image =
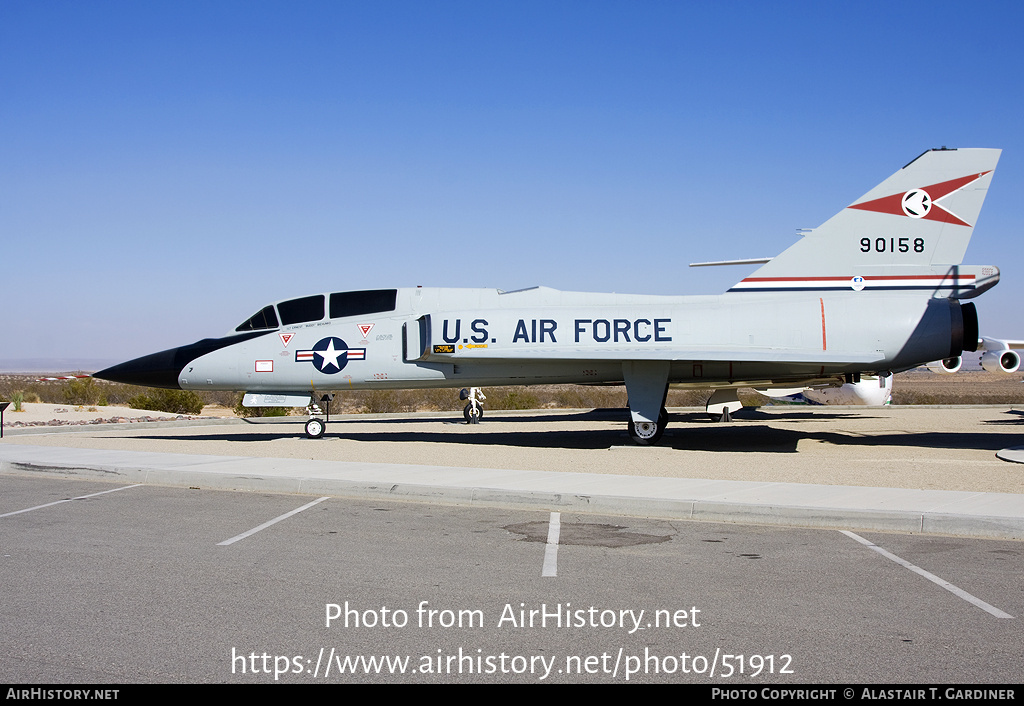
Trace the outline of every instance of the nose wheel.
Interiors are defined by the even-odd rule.
[[[466,405],[464,409],[464,417],[467,423],[471,424],[475,424],[479,423],[483,415],[483,407],[478,404],[471,404]]]
[[[310,394],[310,401],[306,408],[309,418],[305,425],[305,431],[307,438],[318,439],[322,437],[326,428],[326,423],[316,415],[324,413],[319,405],[315,391]],[[329,420],[329,407],[330,403],[333,398],[333,394],[326,394],[318,401],[327,403],[327,416]]]
[[[310,418],[305,425],[305,432],[308,438],[317,439],[322,437],[324,433],[326,425],[320,418]]]
[[[482,403],[485,398],[480,388],[473,387],[468,389],[463,388],[460,392],[460,400],[470,400],[464,409],[464,418],[468,424],[476,424],[480,422],[483,416],[484,410]]]

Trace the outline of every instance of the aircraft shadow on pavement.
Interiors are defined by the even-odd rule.
[[[906,432],[866,434],[833,431],[780,429],[771,425],[770,421],[821,420],[865,417],[856,413],[825,413],[797,412],[782,414],[753,414],[748,409],[732,423],[713,423],[704,412],[669,414],[669,427],[655,448],[717,452],[796,453],[800,440],[811,440],[844,447],[869,447],[967,449],[994,451],[1021,443],[1020,433],[981,433],[968,431]],[[505,417],[500,421],[531,426],[520,431],[490,430],[486,419],[468,434],[464,422],[443,419],[437,420],[464,427],[458,431],[390,430],[411,423],[424,423],[423,418],[357,420],[359,424],[388,427],[379,431],[350,431],[345,428],[352,419],[331,422],[322,440],[306,439],[309,444],[330,443],[331,438],[368,442],[460,444],[466,446],[507,446],[524,448],[603,449],[621,446],[634,447],[625,429],[625,410],[615,409],[566,414]],[[134,438],[157,440],[256,442],[303,438],[301,427],[296,424],[295,431],[282,432],[278,430],[234,432],[220,430],[188,435],[147,435]],[[541,422],[549,424],[569,421],[600,421],[623,422],[623,429],[537,429],[534,424]],[[1019,424],[1019,420],[985,422],[992,424]],[[642,453],[645,447],[635,447]]]
[[[995,420],[985,420],[983,423],[987,425],[1019,425],[1024,424],[1024,410],[1008,410],[1004,413],[1011,415],[1016,415],[1012,417]]]
[[[717,425],[709,423],[669,427],[655,448],[685,451],[781,453],[796,453],[800,440],[815,440],[837,446],[866,447],[969,449],[997,451],[1008,446],[1020,443],[1020,435],[964,432],[889,433],[868,436],[835,432],[805,432],[779,429],[759,424],[745,425],[741,424]],[[488,432],[482,427],[478,432],[454,434],[430,432],[347,433],[335,430],[334,437],[367,442],[384,441],[403,443],[425,442],[470,445],[499,445],[534,448],[606,449],[612,446],[635,446],[625,431],[592,430]],[[646,447],[636,447],[639,452]]]
[[[482,423],[498,421],[520,424],[545,424],[555,422],[582,421],[608,421],[625,423],[629,414],[627,408],[598,408],[589,410],[566,410],[560,413],[531,414],[527,412],[511,412],[507,410],[486,410]],[[756,420],[767,421],[776,420],[793,421],[800,420],[817,421],[853,418],[866,419],[876,418],[863,412],[825,411],[817,407],[815,412],[799,410],[767,413],[755,408],[745,408],[732,415],[736,420]],[[386,425],[421,424],[427,421],[441,422],[451,424],[466,424],[460,412],[438,412],[436,417],[376,417],[364,418],[348,415],[342,418],[327,419],[329,425],[351,423]],[[670,419],[676,421],[706,423],[710,421],[706,411],[670,412]],[[244,419],[252,425],[266,425],[278,423],[305,422],[305,417],[277,418]]]
[[[770,421],[774,420],[793,421],[801,420],[814,421],[856,418],[861,419],[873,419],[878,417],[865,411],[825,411],[818,406],[814,411],[808,410],[793,409],[783,412],[778,411],[766,412],[758,408],[745,408],[734,414],[733,417],[740,420],[753,420]],[[707,419],[707,414],[699,413],[691,416],[702,421]]]
[[[599,421],[626,422],[629,413],[627,408],[598,408],[589,410],[567,410],[560,412],[533,414],[527,412],[511,412],[507,410],[486,410],[482,423],[493,421],[529,424],[574,421]],[[736,420],[784,420],[788,421],[799,420],[817,421],[853,418],[866,419],[877,418],[860,411],[825,411],[820,407],[813,411],[763,412],[755,408],[745,408],[733,414]],[[449,423],[466,424],[460,413],[439,412],[437,417],[410,417],[400,418],[382,417],[365,419],[351,416],[340,419],[328,420],[332,423],[355,422],[369,424],[385,424],[422,423],[426,421],[438,421]],[[670,412],[670,419],[676,421],[707,423],[711,421],[705,411]]]
[[[512,413],[506,410],[485,410],[484,421],[498,420],[506,422],[541,423],[555,421],[625,421],[628,413],[625,408],[605,408],[586,410],[567,410],[560,412],[542,414]],[[421,424],[425,422],[440,422],[452,424],[466,424],[465,419],[460,411],[438,411],[435,416],[422,416],[396,417],[369,415],[365,418],[359,415],[347,415],[326,420],[330,425],[351,422],[363,424],[382,424],[386,425],[405,424]],[[296,417],[284,418],[272,418],[250,419],[243,420],[254,425],[296,422],[304,422],[306,417]]]

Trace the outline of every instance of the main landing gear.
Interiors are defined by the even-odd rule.
[[[474,387],[468,389],[464,388],[461,390],[459,396],[460,400],[469,400],[464,409],[464,417],[468,424],[478,424],[482,419],[484,411],[482,401],[487,398],[483,394],[480,388]]]
[[[624,361],[623,366],[623,376],[628,395],[629,412],[628,433],[637,445],[652,445],[658,443],[666,428],[668,416],[665,405],[668,389],[668,377],[670,366],[667,361]]]
[[[667,425],[667,420],[668,416],[667,409],[663,406],[661,409],[656,423],[646,422],[635,423],[631,416],[628,422],[628,431],[630,436],[637,445],[653,445],[658,443],[662,436]]]
[[[315,394],[311,394],[309,403],[306,408],[310,418],[305,425],[305,431],[307,438],[318,439],[322,437],[326,428],[326,422],[317,416],[324,413],[320,407],[316,398]],[[318,402],[326,403],[328,411],[327,416],[329,421],[329,410],[330,404],[333,399],[334,394],[324,394]]]

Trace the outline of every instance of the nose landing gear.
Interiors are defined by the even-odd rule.
[[[326,422],[317,417],[324,412],[320,407],[316,398],[316,393],[311,393],[310,397],[310,401],[306,408],[310,418],[305,425],[305,432],[307,437],[313,439],[318,439],[322,437],[326,428]],[[334,396],[333,392],[322,396],[319,401],[325,403],[328,410],[327,415],[329,421],[329,410],[330,404]]]
[[[321,438],[325,430],[325,423],[318,418],[315,417],[308,420],[305,425],[305,432],[308,438],[315,439]]]
[[[473,387],[468,389],[464,388],[461,390],[459,396],[460,400],[469,400],[464,409],[464,417],[468,424],[478,424],[482,419],[484,411],[482,401],[486,398],[478,387]]]

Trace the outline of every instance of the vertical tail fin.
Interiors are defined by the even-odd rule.
[[[939,149],[924,153],[736,285],[729,291],[916,289],[932,292],[933,296],[974,296],[998,282],[998,270],[993,267],[962,267],[961,264],[1001,151],[996,149]]]

